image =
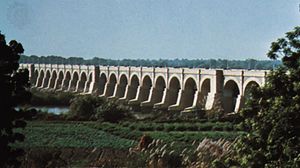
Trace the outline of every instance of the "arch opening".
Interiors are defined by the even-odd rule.
[[[140,92],[141,92],[141,99],[140,97],[141,102],[148,100],[150,93],[150,92],[152,85],[152,81],[150,77],[149,76],[145,76],[143,80],[142,88]]]
[[[102,95],[104,91],[105,85],[107,81],[106,75],[103,73],[102,73],[99,80],[99,95]]]
[[[44,76],[44,72],[45,71],[41,70],[39,75],[37,81],[36,87],[41,87],[42,85],[43,80]]]
[[[118,91],[116,95],[116,97],[121,98],[125,96],[126,86],[128,85],[128,81],[126,75],[122,74],[124,75],[121,75],[119,83],[119,87]]]
[[[181,100],[182,102],[182,107],[185,108],[192,107],[193,105],[194,100],[196,91],[197,91],[197,86],[195,80],[192,78],[188,78],[185,83],[184,91],[183,95],[183,99]]]
[[[128,100],[130,100],[135,99],[137,95],[137,91],[140,84],[139,85],[139,80],[137,76],[135,74],[131,79],[130,86],[130,90],[128,94]]]
[[[223,92],[223,106],[225,113],[234,112],[237,104],[237,99],[240,94],[239,88],[235,81],[231,80],[230,80],[228,81],[227,81],[224,87]]]
[[[83,92],[85,85],[85,84],[87,80],[87,76],[85,72],[82,72],[80,78],[80,80],[78,82],[77,91],[82,92]]]
[[[166,83],[164,79],[162,78],[164,77],[159,76],[161,77],[158,77],[155,83],[155,88],[153,94],[153,103],[157,103],[162,102],[163,95],[166,87]]]
[[[117,79],[115,74],[111,74],[109,78],[109,81],[107,87],[107,91],[106,96],[108,97],[113,96],[115,88],[117,81]]]
[[[200,105],[203,107],[205,107],[207,100],[208,94],[210,93],[211,89],[211,84],[210,86],[211,80],[209,79],[205,79],[202,84],[200,93],[201,95],[200,101]]]
[[[69,91],[76,91],[76,86],[79,79],[78,71],[77,73],[76,70],[73,74],[70,84]]]
[[[65,77],[63,81],[63,85],[62,90],[67,90],[68,89],[71,78],[71,73],[68,71],[67,70]]]
[[[34,86],[37,84],[38,76],[39,75],[38,70],[35,70],[33,76],[31,78],[31,84]]]
[[[90,73],[90,74],[84,88],[84,92],[89,92],[91,86],[90,86],[92,81],[93,75],[93,73]]]
[[[47,70],[46,73],[46,75],[43,81],[43,83],[42,87],[44,88],[48,86],[50,77],[51,75],[49,70]]]
[[[173,77],[170,82],[169,87],[168,94],[169,92],[167,99],[168,99],[167,104],[168,105],[173,105],[177,103],[178,95],[180,89],[181,89],[179,80],[175,77]]]
[[[52,72],[52,74],[50,80],[50,82],[48,86],[50,88],[54,88],[55,82],[57,78],[57,74],[55,70]]]
[[[252,81],[248,83],[245,88],[244,93],[244,98],[246,103],[247,101],[252,99],[252,92],[251,94],[252,89],[260,87],[259,86],[259,84],[257,82],[253,81]]]
[[[63,73],[61,70],[58,75],[58,78],[55,85],[55,89],[61,88],[62,87],[63,77]]]

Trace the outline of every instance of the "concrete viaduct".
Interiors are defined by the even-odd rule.
[[[30,80],[33,87],[46,89],[66,91],[88,94],[94,93],[100,96],[106,97],[109,99],[118,99],[131,105],[136,105],[145,108],[166,109],[172,111],[189,111],[197,109],[202,109],[209,110],[213,108],[217,102],[221,102],[225,112],[237,112],[243,107],[244,101],[247,96],[247,91],[252,85],[261,86],[265,83],[267,70],[224,70],[220,69],[184,68],[136,67],[114,66],[59,65],[57,64],[21,64],[19,68],[25,68],[29,70]]]

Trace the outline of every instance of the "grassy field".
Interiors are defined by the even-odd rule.
[[[95,147],[100,148],[104,148],[125,149],[137,145],[139,139],[143,134],[147,134],[156,139],[160,139],[169,142],[177,142],[190,143],[194,141],[200,141],[205,138],[216,139],[223,138],[229,140],[233,140],[244,132],[234,131],[178,131],[178,129],[174,129],[173,131],[166,131],[163,129],[160,131],[148,129],[145,131],[140,130],[141,127],[137,124],[135,129],[125,124],[100,123],[93,121],[88,122],[70,121],[30,121],[25,130],[18,130],[26,135],[26,141],[16,144],[26,148],[39,147],[62,148],[78,147],[76,148],[91,148]],[[145,127],[146,123],[143,123],[143,127]],[[199,123],[197,126],[201,127]],[[203,124],[207,126],[207,123]],[[218,122],[217,125],[221,125]]]
[[[20,146],[27,148],[39,147],[62,148],[76,147],[79,148],[90,148],[94,147],[103,148],[110,148],[125,149],[135,145],[138,142],[131,140],[112,135],[101,130],[89,127],[84,124],[80,122],[57,122],[37,121],[29,122],[25,130],[18,130],[25,134],[26,138],[24,142],[16,144]]]

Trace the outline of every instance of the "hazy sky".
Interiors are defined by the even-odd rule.
[[[86,58],[99,57],[116,59],[131,58],[142,58],[149,59],[170,58],[207,59],[211,58],[234,59],[245,59],[249,58],[260,59],[268,59],[265,55],[269,48],[271,42],[284,35],[284,33],[291,30],[300,23],[299,0],[47,0],[0,0],[0,30],[6,35],[7,40],[16,39],[24,45],[26,55],[56,55],[68,57],[73,56],[78,56]]]

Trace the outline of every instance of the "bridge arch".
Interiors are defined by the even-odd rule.
[[[247,78],[249,79],[245,80],[243,87],[243,95],[245,95],[245,93],[247,86],[250,87],[248,86],[250,82],[252,84],[256,83],[260,88],[262,86],[262,82],[260,81],[256,78]]]
[[[203,80],[201,84],[200,93],[200,105],[205,108],[205,107],[207,100],[208,95],[211,91],[211,78],[207,78],[203,79]]]
[[[78,80],[77,89],[76,90],[80,92],[83,92],[84,90],[85,85],[87,80],[87,76],[86,72],[82,71],[84,72],[81,72],[79,82]]]
[[[109,77],[109,83],[108,81],[106,88],[107,86],[106,96],[108,97],[113,96],[115,88],[117,82],[117,78],[115,73],[111,73]]]
[[[137,95],[137,91],[140,86],[140,84],[138,76],[134,74],[134,76],[133,74],[130,80],[130,88],[127,99],[130,100],[135,99]]]
[[[150,93],[150,91],[152,87],[152,81],[149,75],[145,75],[142,80],[142,85],[140,90],[141,98],[140,97],[141,102],[148,100]]]
[[[105,73],[101,73],[99,81],[99,95],[102,95],[104,93],[104,89],[107,82],[107,78]]]
[[[235,108],[238,102],[237,101],[238,97],[240,94],[240,90],[236,81],[232,80],[229,80],[225,83],[223,91],[223,96],[222,103],[223,101],[223,106],[225,113],[234,112],[235,110]]]
[[[182,106],[180,106],[184,109],[188,107],[192,107],[193,105],[194,100],[195,96],[195,92],[196,93],[198,89],[197,88],[197,84],[194,78],[190,77],[189,78],[185,80],[184,87],[184,88],[181,101],[182,101]]]
[[[181,89],[180,81],[178,77],[177,76],[173,76],[170,80],[169,84],[168,89],[167,104],[168,106],[176,104],[177,102],[179,90]]]
[[[64,74],[62,70],[61,69],[58,73],[58,77],[55,84],[54,89],[62,88],[62,84],[64,76]]]
[[[37,81],[36,87],[41,87],[42,85],[43,80],[45,75],[44,72],[43,68],[41,71],[40,69],[39,75]]]
[[[32,78],[31,76],[31,81],[30,81],[33,86],[35,86],[37,83],[39,72],[37,69],[35,70],[34,70]]]
[[[128,79],[126,74],[121,74],[118,82],[118,89],[116,93],[116,97],[119,98],[123,98],[125,95],[126,88],[128,84]]]
[[[71,79],[71,72],[70,71],[66,71],[65,76],[62,83],[63,87],[62,85],[62,90],[68,90]]]
[[[79,75],[77,71],[74,71],[72,75],[72,77],[69,88],[69,91],[76,91],[76,86],[79,79]]]
[[[48,86],[50,77],[51,77],[51,73],[50,70],[47,70],[46,72],[46,76],[44,77],[42,87],[45,88]]]
[[[244,90],[244,96],[245,102],[250,99],[252,98],[252,96],[250,92],[253,87],[260,87],[260,86],[257,82],[253,80],[254,81],[250,81],[246,83]]]
[[[50,79],[48,87],[50,88],[54,88],[56,79],[57,79],[57,74],[56,70],[53,70],[51,74],[52,74]]]
[[[163,76],[158,76],[155,81],[155,85],[154,87],[155,89],[153,91],[153,98],[154,96],[153,101],[154,103],[158,103],[162,102],[163,95],[166,88],[166,82]]]

